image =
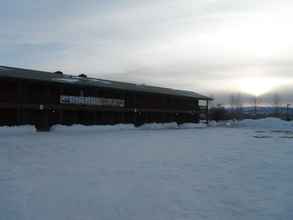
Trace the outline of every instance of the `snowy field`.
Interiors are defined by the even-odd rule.
[[[293,219],[293,124],[273,119],[256,121],[245,121],[237,125],[231,124],[216,127],[200,128],[187,124],[179,129],[173,124],[167,126],[149,125],[139,129],[128,126],[104,127],[88,127],[76,126],[72,128],[57,127],[52,133],[34,133],[30,127],[12,128],[0,128],[0,220],[148,220],[219,219],[223,220],[236,219],[261,219],[266,220],[275,219]]]

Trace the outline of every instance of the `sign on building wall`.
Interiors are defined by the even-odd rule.
[[[120,107],[124,107],[125,105],[125,100],[119,99],[102,98],[96,97],[91,97],[75,96],[71,96],[61,95],[60,98],[60,103],[63,104],[68,104],[83,105],[102,106]]]
[[[207,101],[205,100],[199,100],[198,105],[200,106],[204,106],[202,107],[207,106]]]

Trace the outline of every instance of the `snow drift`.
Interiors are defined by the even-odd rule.
[[[116,131],[139,130],[151,130],[174,129],[187,129],[204,128],[208,126],[202,123],[198,124],[192,123],[187,123],[179,125],[176,123],[148,123],[150,124],[145,124],[139,127],[136,127],[132,124],[128,124],[106,125],[96,125],[88,126],[79,124],[70,126],[60,125],[56,125],[51,128],[51,132],[56,133],[78,133],[97,132]],[[33,125],[26,125],[24,126],[8,126],[0,127],[0,135],[3,136],[10,134],[17,135],[31,134],[37,132]]]
[[[51,130],[52,133],[76,133],[99,132],[122,131],[135,130],[151,130],[174,129],[192,129],[205,128],[208,126],[204,123],[198,123],[200,124],[192,123],[186,123],[179,125],[176,123],[148,123],[150,124],[145,124],[139,127],[136,127],[132,124],[103,125],[86,126],[84,125],[75,125],[71,126],[57,125],[53,126]],[[211,121],[208,127],[230,127],[243,128],[260,129],[283,130],[293,129],[293,122],[289,122],[276,118],[267,118],[263,119],[257,119],[255,120],[251,119],[247,119],[239,122],[235,121],[217,122]],[[25,134],[31,134],[36,132],[34,126],[26,125],[28,126],[18,126],[10,127],[6,126],[4,127],[0,127],[0,135],[3,136],[10,134],[16,135]]]
[[[293,129],[293,122],[290,122],[286,121],[276,118],[266,118],[264,119],[259,119],[255,120],[251,119],[247,119],[239,122],[237,125],[239,127],[249,128],[258,129]]]

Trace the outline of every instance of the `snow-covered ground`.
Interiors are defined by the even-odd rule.
[[[76,126],[69,128],[59,126],[49,133],[35,133],[31,127],[9,128],[0,128],[0,220],[105,220],[142,220],[221,219],[225,220],[232,219],[293,219],[293,128],[292,124],[281,125],[281,120],[267,119],[262,121],[245,121],[234,125],[204,128],[204,126],[184,125],[179,128],[173,124],[165,125],[147,125],[142,128],[136,129],[129,125],[94,127]]]

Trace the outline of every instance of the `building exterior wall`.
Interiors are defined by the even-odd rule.
[[[199,108],[198,99],[175,96],[129,91],[125,91],[106,88],[88,87],[83,87],[71,84],[53,83],[21,79],[0,78],[0,125],[12,125],[33,124],[40,130],[48,130],[53,124],[62,124],[66,125],[79,124],[91,125],[96,124],[105,124],[132,123],[136,125],[140,125],[145,123],[162,122],[175,122],[179,123],[190,122],[198,122],[199,118]],[[60,100],[63,95],[66,98],[70,97],[75,101],[66,103]]]

